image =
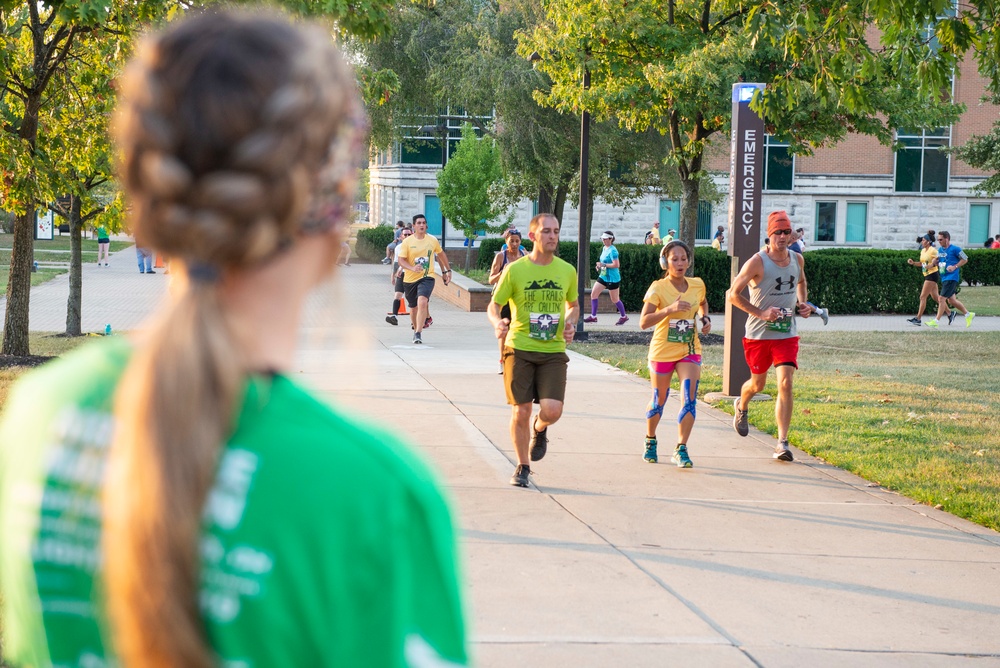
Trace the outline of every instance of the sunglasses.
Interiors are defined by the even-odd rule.
[[[789,235],[793,232],[792,231],[791,229],[786,229],[782,230],[777,230],[772,234],[777,235]]]

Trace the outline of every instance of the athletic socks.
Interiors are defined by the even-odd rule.
[[[398,315],[401,301],[400,299],[394,299],[392,303],[392,314],[394,315]]]
[[[598,305],[599,301],[598,299],[591,299],[591,316],[596,317],[598,309]]]
[[[616,304],[617,307],[621,317],[625,317],[626,315],[625,307],[622,301],[620,299]]]

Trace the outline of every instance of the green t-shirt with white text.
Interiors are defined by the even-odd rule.
[[[425,666],[467,665],[467,651],[451,514],[436,480],[424,462],[390,434],[338,413],[280,374],[250,377],[234,433],[220,453],[216,478],[205,507],[201,544],[201,611],[208,641],[226,668],[325,666]],[[99,543],[101,528],[100,488],[113,426],[110,411],[111,396],[132,350],[126,339],[113,339],[86,346],[25,376],[10,395],[0,427],[0,588],[2,594],[3,657],[13,666],[115,666],[102,598]]]

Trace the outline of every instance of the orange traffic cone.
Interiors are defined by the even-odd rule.
[[[398,313],[395,315],[404,316],[409,316],[409,311],[407,310],[407,306],[405,297],[400,300],[400,305]],[[393,315],[391,311],[386,313],[388,315]]]

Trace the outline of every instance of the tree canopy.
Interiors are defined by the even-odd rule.
[[[841,140],[850,132],[872,135],[890,144],[898,127],[932,127],[953,122],[961,109],[943,99],[935,69],[921,72],[915,54],[929,50],[897,43],[916,32],[899,29],[879,37],[869,3],[826,0],[793,3],[696,0],[600,0],[550,0],[539,26],[518,34],[520,54],[539,53],[539,66],[552,80],[551,90],[535,92],[539,103],[567,111],[590,110],[598,119],[613,119],[630,130],[655,130],[669,138],[668,162],[675,167],[683,187],[680,237],[690,244],[694,243],[700,186],[706,146],[718,133],[727,138],[730,126],[732,84],[743,80],[769,85],[753,104],[763,116],[769,132],[789,141],[794,152],[803,153]],[[591,75],[587,90],[578,83],[585,68]]]

